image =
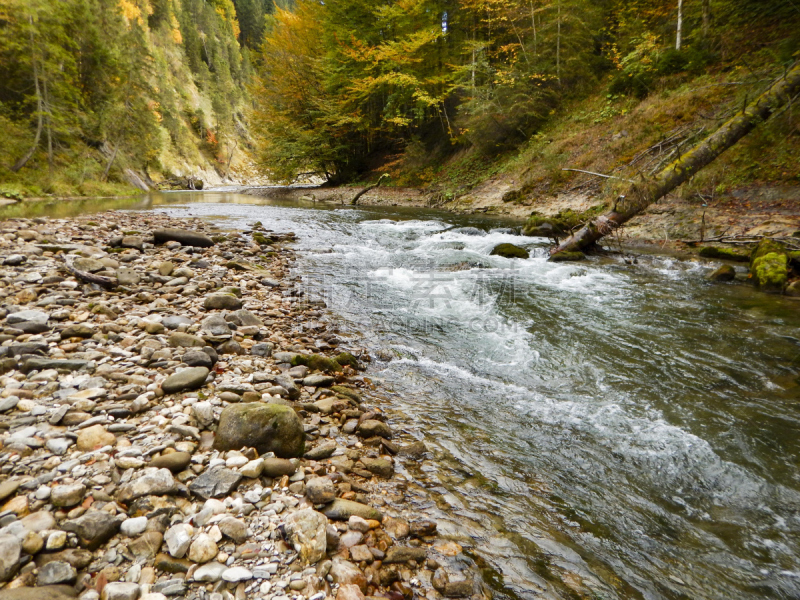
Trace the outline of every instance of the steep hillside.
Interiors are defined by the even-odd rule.
[[[241,26],[232,0],[66,0],[59,2],[0,0],[0,76],[5,84],[0,89],[0,193],[7,196],[80,195],[126,193],[168,181],[184,186],[188,177],[210,183],[253,176],[248,157],[250,144],[244,112],[251,73],[249,50],[240,46]]]

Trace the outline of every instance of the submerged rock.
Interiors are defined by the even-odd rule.
[[[728,265],[722,265],[716,269],[710,274],[708,276],[709,279],[713,281],[721,281],[725,282],[734,280],[736,275],[736,271],[732,266]]]
[[[581,261],[586,259],[586,255],[582,252],[578,251],[572,252],[568,252],[559,252],[550,256],[548,260],[551,262],[568,262]]]

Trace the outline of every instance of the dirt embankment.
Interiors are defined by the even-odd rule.
[[[673,194],[655,204],[628,224],[621,234],[626,241],[674,246],[676,242],[712,238],[722,235],[755,235],[790,236],[800,229],[800,186],[763,187],[753,186],[735,190],[723,196],[704,199],[697,197],[687,200]],[[515,188],[515,181],[498,177],[488,180],[462,197],[446,203],[437,202],[436,196],[422,189],[385,187],[372,190],[359,199],[359,205],[385,206],[432,207],[459,213],[484,213],[525,219],[534,211],[546,216],[552,216],[566,210],[582,212],[605,203],[603,194],[583,191],[568,192],[535,200],[526,200],[520,203],[504,202],[503,195]],[[362,188],[355,187],[307,188],[256,188],[246,191],[247,194],[276,199],[315,201],[349,205],[351,200]]]

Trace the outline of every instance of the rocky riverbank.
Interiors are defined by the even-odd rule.
[[[487,597],[486,587],[458,544],[437,535],[437,523],[419,512],[419,488],[395,472],[426,459],[424,444],[396,436],[377,387],[361,370],[368,359],[326,324],[321,303],[308,300],[289,276],[293,235],[266,231],[258,224],[243,232],[222,231],[200,220],[177,220],[163,215],[113,212],[66,220],[32,219],[0,222],[0,367],[0,599],[161,600],[170,597],[197,599],[338,600]]]

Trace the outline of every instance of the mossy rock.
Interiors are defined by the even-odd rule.
[[[729,260],[739,262],[749,262],[750,258],[748,254],[742,253],[729,248],[709,246],[701,248],[699,254],[701,257],[714,259]]]
[[[490,254],[500,256],[506,258],[515,258],[526,259],[530,257],[529,252],[525,249],[510,243],[503,243],[494,247]]]
[[[708,277],[711,281],[731,281],[735,279],[736,273],[735,269],[730,265],[722,265],[710,274]]]
[[[221,235],[215,235],[217,236],[212,236],[212,241],[216,243],[223,243],[228,241],[228,240],[227,236]]]
[[[564,237],[570,234],[570,232],[592,218],[602,213],[605,208],[605,205],[598,205],[582,212],[577,212],[571,209],[567,209],[560,212],[553,216],[548,217],[536,212],[531,213],[522,230],[523,235],[543,237]]]
[[[572,262],[584,260],[586,259],[586,255],[583,252],[577,251],[573,252],[559,252],[549,257],[549,262]]]
[[[356,358],[352,354],[345,352],[343,352],[335,357],[336,362],[342,366],[348,365],[352,368],[358,370],[362,367],[361,366]]]
[[[787,282],[789,273],[787,255],[774,252],[770,252],[755,259],[751,267],[751,274],[754,280],[755,285],[762,291],[773,293],[782,293]]]
[[[335,360],[321,355],[314,354],[310,355],[296,355],[291,362],[292,366],[296,366],[303,365],[308,367],[312,371],[316,370],[328,373],[341,372],[343,367]]]
[[[291,407],[274,403],[250,402],[229,405],[222,411],[214,442],[214,448],[218,450],[238,450],[244,447],[253,447],[261,454],[272,452],[280,458],[302,457],[305,451],[305,434],[302,421]]]
[[[259,233],[255,233],[251,236],[255,242],[260,245],[268,245],[273,244],[274,240]]]
[[[359,404],[362,402],[361,396],[354,390],[350,388],[342,386],[337,386],[335,385],[330,388],[338,395],[346,397],[354,401]]]
[[[757,259],[771,253],[786,255],[787,251],[785,245],[770,238],[763,238],[759,243],[752,251],[750,255],[750,259],[751,271]]]

